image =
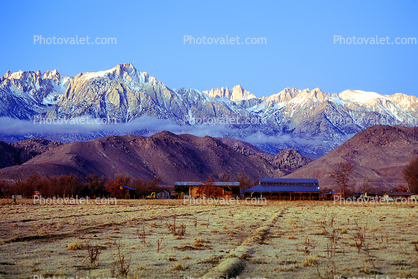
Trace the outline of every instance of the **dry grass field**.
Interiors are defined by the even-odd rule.
[[[118,200],[116,205],[34,205],[31,200],[20,201],[16,204],[8,204],[4,199],[0,203],[0,278],[30,278],[77,277],[178,278],[230,278],[236,276],[246,278],[418,278],[418,205],[365,205],[335,205],[331,202],[300,202],[270,201],[261,205],[197,205],[183,204],[183,200]]]

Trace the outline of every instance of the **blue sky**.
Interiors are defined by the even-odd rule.
[[[345,38],[390,37],[390,42],[394,42],[395,38],[418,38],[418,1],[146,1],[41,1],[7,1],[2,4],[2,15],[0,22],[2,28],[0,72],[24,70],[43,71],[57,69],[60,73],[73,76],[80,72],[107,70],[118,64],[131,62],[138,70],[147,72],[171,88],[187,87],[203,90],[240,84],[258,97],[274,94],[286,87],[308,88],[312,89],[318,87],[327,92],[337,93],[347,89],[357,89],[385,94],[402,93],[418,96],[418,80],[417,76],[418,44],[408,45],[384,44],[374,45],[334,44],[334,35],[340,35]],[[34,44],[34,35],[45,37],[115,37],[118,44],[108,45],[58,45]],[[245,38],[266,38],[267,45],[212,45],[183,44],[184,34],[198,38],[236,37]]]

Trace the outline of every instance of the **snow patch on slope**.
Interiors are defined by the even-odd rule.
[[[343,100],[349,101],[362,104],[371,104],[375,103],[378,99],[389,99],[388,96],[380,94],[374,92],[370,92],[359,90],[346,90],[338,94],[338,97]]]
[[[344,106],[344,103],[340,98],[336,97],[331,97],[331,100],[335,102],[333,103],[335,103],[340,106]]]

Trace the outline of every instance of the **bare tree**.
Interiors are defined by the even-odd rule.
[[[220,176],[220,180],[224,182],[230,182],[232,178],[230,174],[224,173],[223,172]]]
[[[213,197],[219,197],[223,195],[223,191],[222,188],[219,187],[214,185],[214,182],[218,182],[213,179],[213,175],[210,175],[208,179],[209,180],[204,181],[202,186],[198,187],[197,193],[199,196],[208,198]]]
[[[408,185],[408,188],[409,192],[416,193],[418,192],[418,157],[414,157],[416,158],[411,159],[408,165],[405,166],[403,170],[403,175]]]
[[[244,190],[253,187],[256,183],[244,173],[238,173],[236,176],[236,181],[240,182],[240,190]]]
[[[106,178],[104,177],[99,177],[95,174],[91,174],[85,177],[85,179],[89,182],[87,184],[89,195],[103,195],[104,191],[104,186]]]
[[[345,197],[348,189],[347,189],[349,185],[349,176],[352,172],[355,166],[356,165],[351,162],[346,161],[348,162],[341,162],[334,166],[333,170],[330,174],[330,177],[334,179],[335,183],[337,184],[340,189],[341,193],[342,196]]]
[[[162,180],[160,177],[154,176],[152,180],[134,179],[129,186],[135,189],[135,196],[140,197],[144,197],[151,194],[153,192],[159,192],[165,188],[159,185],[159,184]]]
[[[367,192],[368,193],[375,193],[379,192],[379,189],[372,185],[373,184],[373,180],[368,176],[364,176],[362,181],[361,188],[360,188],[363,193]]]

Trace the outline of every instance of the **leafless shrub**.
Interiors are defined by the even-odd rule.
[[[116,247],[117,251],[116,256],[116,260],[112,263],[111,268],[111,273],[112,277],[119,276],[127,276],[129,271],[130,264],[130,260],[127,260],[124,254],[123,244],[119,241],[115,241],[114,244]]]
[[[186,232],[186,225],[182,224],[181,223],[178,227],[176,224],[176,215],[173,216],[174,219],[173,224],[168,223],[167,226],[169,232],[175,236],[184,236]]]
[[[144,224],[142,224],[142,228],[141,232],[138,228],[137,230],[137,234],[142,241],[143,244],[146,244],[146,235],[145,228]]]
[[[327,256],[328,258],[334,256],[335,256],[337,247],[337,243],[339,231],[337,229],[333,228],[330,235],[329,234],[328,240],[329,238],[329,243],[327,243]]]
[[[355,226],[353,234],[353,238],[356,249],[357,248],[359,255],[361,251],[362,246],[363,248],[364,246],[366,241],[366,237],[365,228],[360,226],[356,220],[355,222]]]
[[[86,259],[84,259],[89,261],[87,262],[91,265],[95,266],[97,262],[99,259],[99,255],[101,254],[101,250],[100,247],[96,246],[92,246],[94,247],[90,247],[86,250],[88,251],[88,255]]]
[[[370,250],[368,246],[370,245],[366,244],[364,249],[365,249],[367,256],[367,260],[366,258],[365,263],[369,263],[374,267],[372,268],[376,269],[376,267],[375,263],[377,259],[372,255],[370,254]]]
[[[405,255],[409,255],[409,253],[407,251],[406,247],[402,247],[401,243],[399,243],[399,248],[401,253]]]
[[[315,242],[310,240],[309,239],[308,235],[303,242],[304,243],[297,244],[297,248],[296,250],[305,254],[305,261],[310,254],[311,254],[311,250],[315,248]],[[302,245],[302,248],[299,248],[299,245]]]
[[[322,230],[320,234],[322,235],[326,235],[330,229],[333,229],[335,221],[335,217],[336,217],[335,213],[331,213],[330,216],[331,217],[327,220],[322,221],[321,220],[320,225],[322,229]]]
[[[336,215],[334,214],[336,213],[331,213],[330,216],[329,223],[329,227],[333,227]]]

